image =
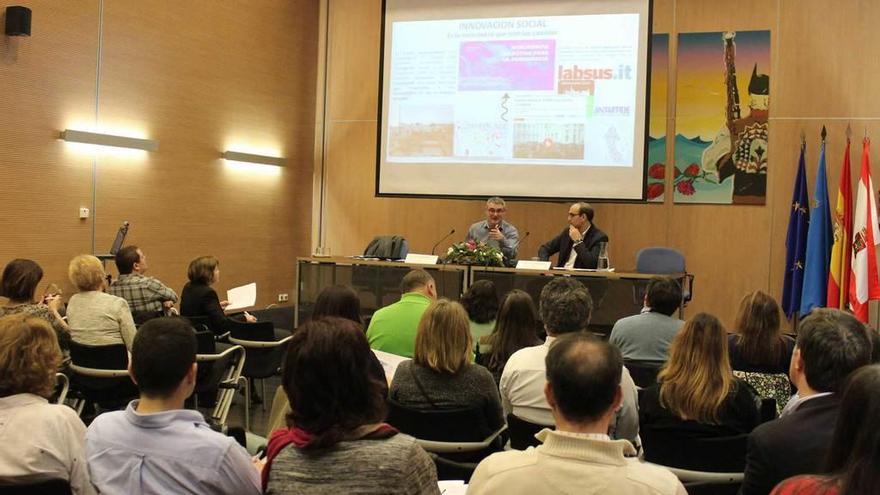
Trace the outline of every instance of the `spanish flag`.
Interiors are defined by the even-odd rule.
[[[847,309],[847,295],[851,273],[852,241],[852,197],[850,155],[850,141],[847,137],[845,154],[841,172],[836,207],[834,213],[833,243],[827,289],[827,308]]]

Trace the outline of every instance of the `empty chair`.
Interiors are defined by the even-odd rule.
[[[128,373],[128,355],[125,345],[121,344],[94,346],[74,342],[70,345],[71,356],[72,388],[76,393],[75,409],[81,414],[86,403],[92,403],[106,409],[123,407],[131,400],[137,398],[138,392]]]
[[[247,397],[249,390],[247,380],[241,375],[245,364],[245,351],[243,347],[236,345],[216,354],[197,354],[196,361],[199,367],[194,394],[197,406],[200,396],[210,395],[215,405],[209,418],[209,422],[219,426],[221,430],[225,428],[227,418],[236,390],[242,387]],[[249,430],[249,404],[245,400],[245,426]]]
[[[518,417],[511,413],[507,415],[507,425],[510,441],[510,448],[517,450],[524,450],[531,446],[538,446],[541,442],[534,436],[539,432],[546,428],[555,429],[555,426],[547,426],[527,421]]]
[[[247,356],[242,373],[246,377],[251,380],[262,380],[280,374],[280,369],[286,345],[292,337],[288,336],[280,340],[275,341],[275,330],[272,322],[256,322],[252,323],[240,322],[230,319],[228,325],[230,332],[229,342],[244,348]],[[264,389],[260,397],[266,397]],[[265,388],[265,383],[261,381],[261,386]]]
[[[683,294],[682,300],[684,306],[693,298],[693,293],[694,275],[687,273],[684,256],[678,251],[674,249],[666,247],[648,247],[640,250],[636,256],[636,271],[640,273],[671,274],[682,274],[687,283],[682,283],[682,288]],[[637,300],[639,303],[644,298],[644,293],[637,295]]]

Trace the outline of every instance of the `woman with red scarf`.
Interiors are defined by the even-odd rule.
[[[387,383],[372,370],[374,359],[364,334],[356,323],[342,318],[329,317],[310,321],[295,332],[289,345],[282,372],[282,385],[291,405],[287,428],[275,431],[270,438],[267,450],[267,461],[262,473],[264,491],[268,494],[305,494],[336,493],[381,494],[439,494],[435,467],[429,456],[412,438],[401,434],[385,423]]]

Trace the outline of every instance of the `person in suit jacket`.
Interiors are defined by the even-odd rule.
[[[541,260],[548,261],[551,255],[559,253],[556,267],[591,269],[597,268],[598,258],[600,251],[600,243],[609,241],[608,236],[593,224],[594,210],[588,202],[579,202],[571,205],[568,215],[569,227],[565,229],[557,236],[540,247],[538,255]]]
[[[789,402],[780,418],[759,426],[749,435],[745,474],[741,491],[742,495],[766,495],[782,480],[796,475],[821,473],[840,408],[839,390],[846,377],[855,370],[870,363],[872,344],[866,327],[850,314],[834,309],[815,309],[802,321],[788,374],[798,390],[797,398]]]

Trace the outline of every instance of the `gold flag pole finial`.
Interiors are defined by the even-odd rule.
[[[821,132],[821,138],[822,142],[826,142],[827,132],[825,125],[823,125]]]
[[[846,129],[846,137],[848,141],[849,141],[852,135],[852,130],[851,125],[852,124],[848,123]]]
[[[801,142],[801,146],[804,147],[806,146],[806,135],[802,128],[800,134]]]

